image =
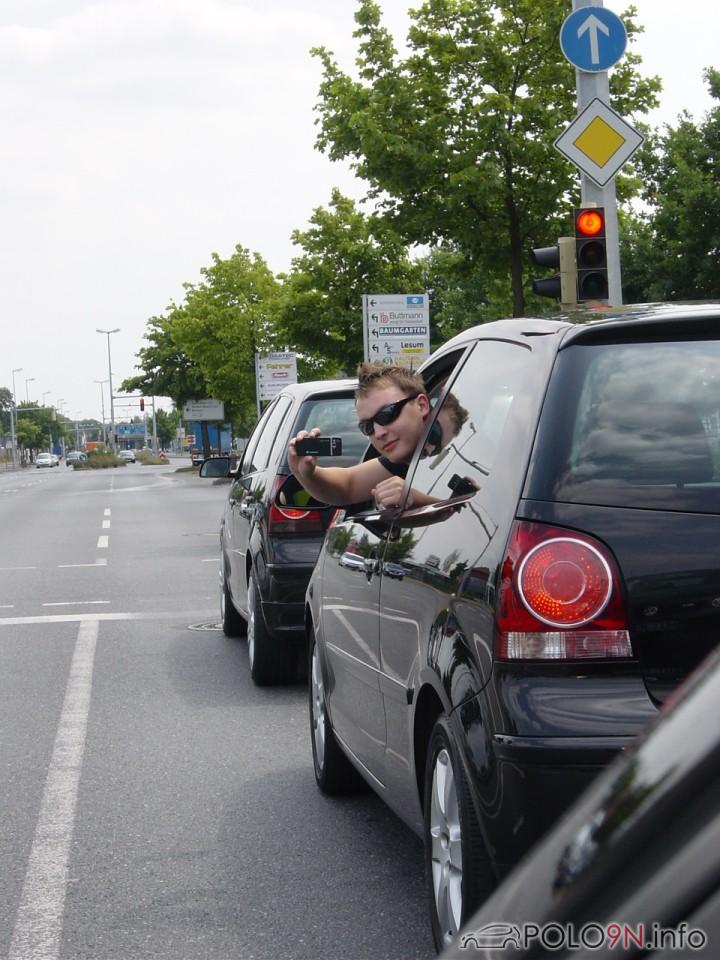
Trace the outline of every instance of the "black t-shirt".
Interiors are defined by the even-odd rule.
[[[408,472],[409,464],[403,463],[396,463],[381,455],[378,459],[381,465],[390,473],[395,476],[405,478]]]

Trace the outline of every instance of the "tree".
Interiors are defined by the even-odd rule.
[[[301,353],[306,375],[330,378],[340,371],[354,377],[356,365],[363,360],[363,331],[362,294],[414,292],[423,290],[422,266],[410,259],[406,244],[385,220],[376,216],[365,216],[355,203],[336,189],[332,191],[329,209],[316,208],[305,231],[294,230],[291,240],[304,252],[292,259],[292,270],[284,280],[276,314],[277,334]]]
[[[566,0],[428,0],[412,13],[408,57],[399,59],[388,31],[380,25],[380,7],[372,0],[360,0],[356,14],[359,47],[357,80],[342,72],[324,47],[313,51],[323,64],[317,145],[333,159],[350,159],[358,175],[369,183],[369,194],[407,243],[449,244],[466,259],[474,275],[484,277],[491,291],[501,281],[511,293],[512,314],[523,315],[525,307],[524,276],[528,248],[567,229],[565,212],[577,194],[575,169],[553,148],[553,141],[575,114],[575,72],[560,54],[558,33],[569,8]],[[612,72],[611,85],[614,107],[625,116],[645,112],[656,104],[659,79],[642,79],[635,70],[639,57],[628,53]],[[630,40],[638,31],[632,6],[623,16]]]
[[[13,396],[11,390],[5,387],[0,387],[0,432],[10,432],[10,414],[13,404]]]
[[[720,297],[720,276],[717,266],[720,255],[720,70],[708,69],[704,73],[712,97],[716,102],[701,123],[696,124],[686,111],[680,116],[676,126],[666,125],[664,132],[649,138],[643,148],[638,164],[643,176],[643,199],[648,206],[646,212],[626,217],[622,248],[624,292],[626,299],[633,301],[699,299]]]
[[[177,308],[172,304],[168,309],[168,315],[151,317],[147,323],[147,331],[144,338],[149,346],[141,348],[137,355],[140,361],[136,368],[141,370],[140,374],[125,379],[120,386],[123,391],[138,392],[151,396],[167,396],[179,407],[189,400],[207,396],[207,390],[203,376],[198,364],[183,353],[174,336],[172,317]]]

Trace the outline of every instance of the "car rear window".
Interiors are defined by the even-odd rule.
[[[315,427],[319,427],[322,436],[340,437],[342,441],[342,457],[318,457],[318,463],[327,466],[348,466],[359,462],[369,442],[359,429],[354,397],[354,393],[348,396],[333,396],[310,398],[302,404],[292,430],[291,437],[301,430],[309,430]]]
[[[585,344],[573,345],[559,353],[542,413],[531,471],[525,495],[531,499],[715,513],[720,513],[720,340]]]

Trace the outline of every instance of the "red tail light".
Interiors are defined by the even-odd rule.
[[[270,497],[270,508],[268,516],[268,533],[275,534],[323,534],[322,513],[318,510],[276,505],[275,501],[276,495],[286,478],[285,476],[277,475]]]
[[[611,555],[600,543],[583,534],[531,522],[518,521],[513,528],[502,570],[498,609],[497,656],[501,659],[562,660],[631,657],[632,653],[618,571]]]

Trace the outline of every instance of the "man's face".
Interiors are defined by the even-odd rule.
[[[429,411],[429,403],[425,394],[420,394],[403,405],[396,418],[390,423],[384,426],[375,422],[370,440],[374,447],[391,461],[401,463],[410,461],[421,438],[424,431],[424,419]],[[358,398],[356,406],[359,420],[369,419],[384,407],[405,399],[406,396],[398,386],[392,386],[372,389],[366,396]]]

